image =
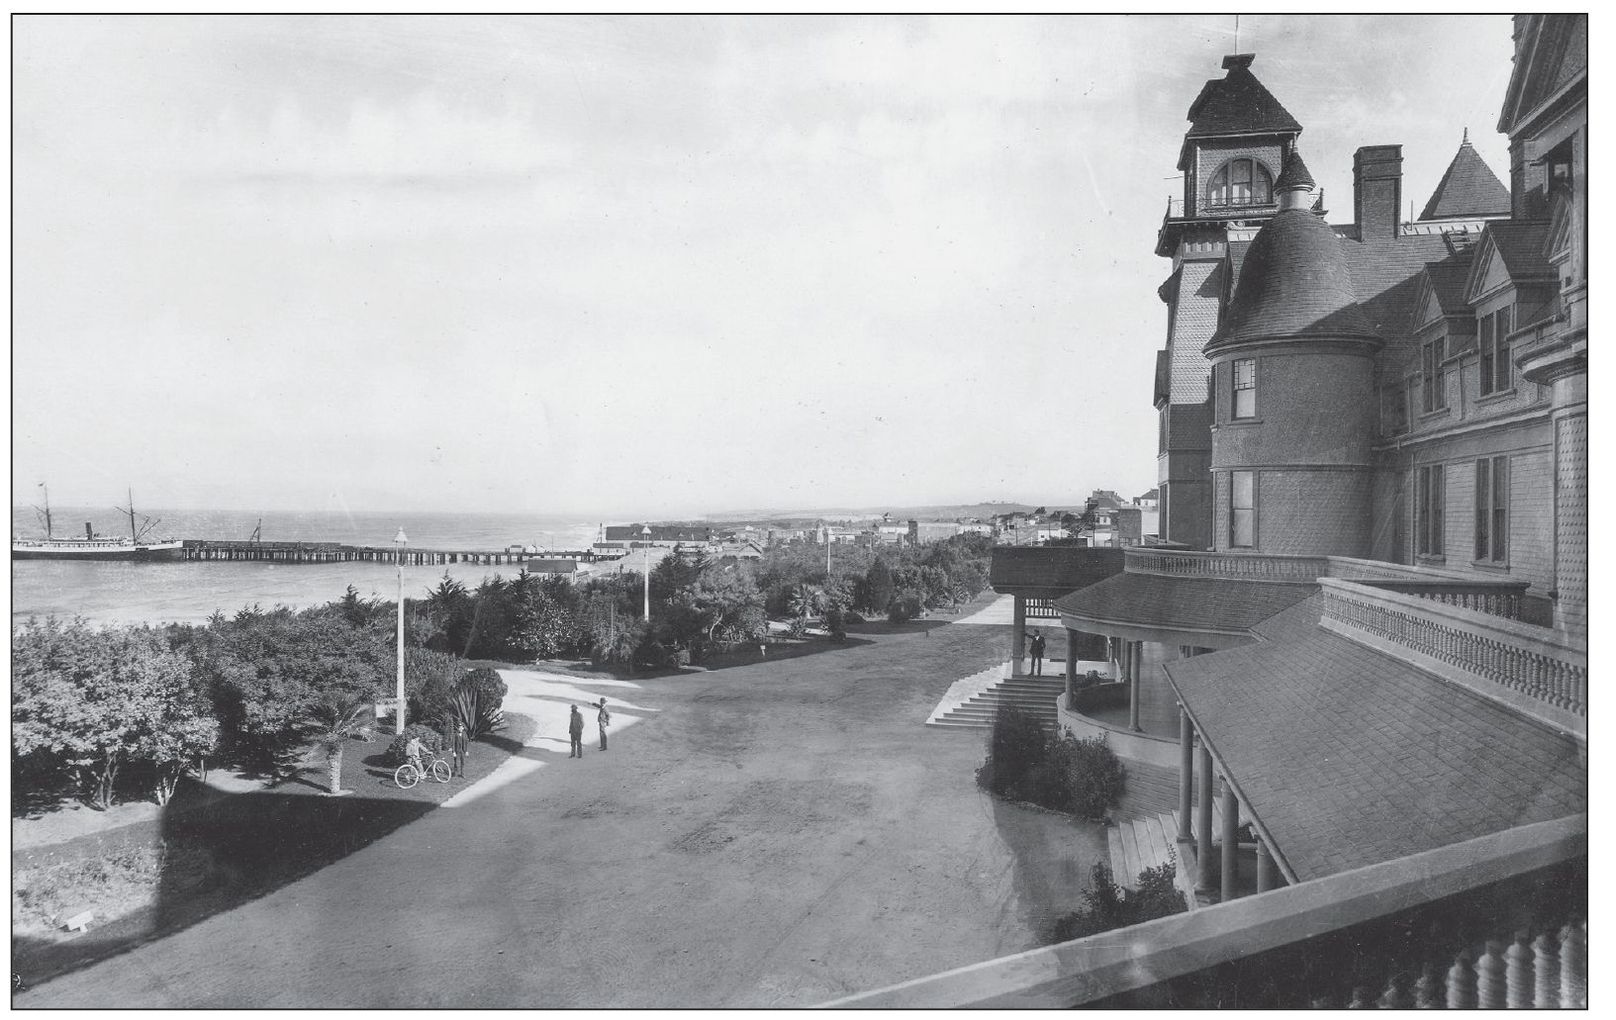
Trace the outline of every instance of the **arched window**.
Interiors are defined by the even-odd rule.
[[[1260,162],[1252,159],[1235,159],[1226,163],[1215,172],[1208,185],[1208,208],[1258,206],[1270,205],[1272,201],[1272,176]]]

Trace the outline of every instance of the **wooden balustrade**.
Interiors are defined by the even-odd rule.
[[[1319,580],[1323,594],[1321,625],[1348,638],[1383,649],[1560,727],[1580,734],[1586,731],[1587,651],[1559,633],[1464,607],[1370,585],[1325,578]]]
[[[1530,583],[1523,581],[1498,581],[1466,579],[1462,580],[1367,580],[1358,582],[1368,587],[1411,595],[1437,602],[1516,621],[1521,618],[1522,599]]]
[[[1328,572],[1327,557],[1281,556],[1250,553],[1229,553],[1165,550],[1155,547],[1133,547],[1125,550],[1125,569],[1129,572],[1194,578],[1292,583],[1311,583]]]
[[[1321,576],[1377,584],[1406,584],[1428,590],[1431,599],[1467,595],[1466,588],[1475,588],[1474,595],[1501,595],[1508,590],[1517,594],[1527,589],[1525,582],[1494,582],[1465,572],[1343,556],[1277,556],[1267,553],[1216,553],[1158,546],[1134,546],[1125,552],[1126,569],[1132,574],[1159,574],[1168,577],[1203,577],[1220,580],[1266,580],[1291,584],[1311,584]]]
[[[1383,986],[1357,984],[1347,1001],[1337,1001],[1329,995],[1314,996],[1308,1003],[1312,1008],[1437,1008],[1460,1009],[1587,1008],[1586,918],[1556,928],[1539,931],[1534,938],[1530,930],[1518,931],[1511,940],[1486,940],[1476,951],[1464,950],[1455,955],[1446,970],[1425,962],[1418,979],[1408,985],[1405,976],[1412,968],[1387,976]]]

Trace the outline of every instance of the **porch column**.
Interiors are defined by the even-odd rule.
[[[1014,594],[1013,599],[1012,669],[1011,676],[1018,675],[1022,671],[1025,654],[1026,605],[1024,595]]]
[[[1179,813],[1177,839],[1181,843],[1188,843],[1191,839],[1191,816],[1193,796],[1194,766],[1194,743],[1193,726],[1187,713],[1180,705],[1180,754]]]
[[[1140,732],[1140,693],[1143,668],[1142,641],[1129,642],[1130,708],[1130,728],[1136,732]]]
[[[1268,891],[1275,887],[1275,869],[1274,862],[1265,840],[1259,837],[1257,845],[1257,870],[1256,875],[1257,889],[1259,893]]]
[[[1200,741],[1197,758],[1198,801],[1196,819],[1197,853],[1197,892],[1209,892],[1214,888],[1215,875],[1212,857],[1212,759],[1204,738]]]
[[[1069,709],[1074,708],[1077,670],[1077,632],[1067,627],[1065,631],[1066,639],[1065,682]]]
[[[1239,803],[1231,785],[1225,775],[1223,800],[1221,902],[1228,902],[1236,896],[1235,886],[1238,873],[1237,853],[1238,849],[1237,832],[1239,821]]]

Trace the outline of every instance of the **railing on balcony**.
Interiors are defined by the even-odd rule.
[[[1586,733],[1587,649],[1555,631],[1402,592],[1331,578],[1319,579],[1323,597],[1321,625],[1349,639],[1380,648],[1561,729],[1580,735]]]
[[[1522,599],[1529,584],[1523,581],[1510,582],[1470,581],[1370,581],[1358,582],[1368,587],[1411,595],[1424,599],[1512,620],[1520,620]]]
[[[1327,557],[1297,556],[1280,556],[1252,553],[1165,550],[1158,547],[1134,547],[1125,550],[1125,568],[1127,572],[1195,578],[1296,583],[1312,583],[1329,572]]]
[[[1445,847],[1114,931],[989,961],[828,1003],[832,1008],[1061,1008],[1086,1005],[1267,1008],[1368,1001],[1389,1006],[1441,1001],[1452,1007],[1516,1004],[1582,1006],[1586,1000],[1587,819],[1579,815],[1498,832]],[[1488,942],[1514,938],[1512,949],[1495,953]],[[1447,968],[1435,983],[1436,966]]]
[[[1325,556],[1292,556],[1234,552],[1215,552],[1153,546],[1126,549],[1125,569],[1129,572],[1192,578],[1313,584],[1323,577],[1348,579],[1372,586],[1518,621],[1528,582],[1480,578],[1460,572],[1345,557]]]

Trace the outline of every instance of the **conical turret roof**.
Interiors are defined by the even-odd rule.
[[[1293,146],[1285,151],[1281,172],[1273,187],[1275,192],[1290,190],[1304,190],[1310,192],[1316,187],[1315,182],[1298,151]]]
[[[1467,131],[1460,147],[1420,215],[1420,220],[1463,218],[1508,214],[1511,209],[1510,194],[1469,141]]]
[[[1223,324],[1203,348],[1207,354],[1248,343],[1286,339],[1336,339],[1379,340],[1357,302],[1355,284],[1338,237],[1326,222],[1306,208],[1282,209],[1262,228],[1246,253],[1234,294]]]

